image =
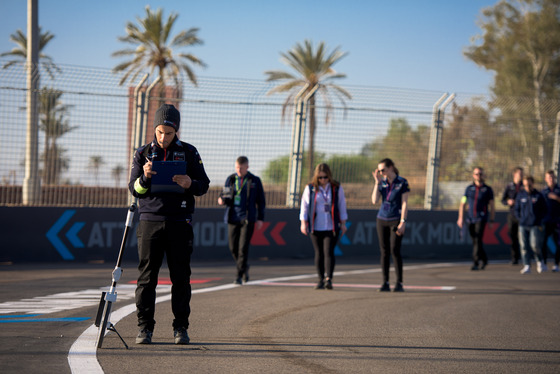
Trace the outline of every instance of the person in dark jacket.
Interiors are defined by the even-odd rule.
[[[545,233],[542,252],[543,256],[543,262],[547,264],[547,252],[549,249],[548,242],[550,238],[556,247],[555,256],[555,263],[552,269],[553,272],[559,272],[560,253],[559,242],[560,220],[560,187],[556,182],[555,173],[553,169],[546,172],[545,177],[546,188],[541,191],[547,203],[548,208],[546,217],[544,219],[545,229]]]
[[[321,163],[316,166],[312,179],[303,192],[300,209],[300,233],[310,237],[315,253],[314,261],[318,276],[318,282],[314,289],[333,289],[332,279],[335,266],[335,247],[340,237],[344,235],[346,231],[347,212],[345,198],[343,189],[339,182],[333,179],[331,171],[327,164]]]
[[[493,226],[495,217],[495,209],[493,189],[484,182],[484,171],[482,167],[475,167],[473,170],[473,183],[467,187],[461,201],[458,216],[457,224],[461,229],[465,223],[468,224],[468,228],[473,244],[473,265],[470,269],[474,271],[481,269],[484,270],[488,263],[488,258],[483,246],[484,232],[489,219],[491,228]],[[464,217],[465,208],[467,208],[467,215],[466,220]]]
[[[530,258],[531,252],[537,265],[537,271],[540,273],[547,270],[546,265],[543,263],[541,249],[544,236],[544,232],[543,221],[547,213],[547,207],[546,202],[541,193],[534,188],[534,178],[531,176],[525,176],[523,180],[524,189],[517,194],[514,210],[515,214],[519,221],[519,236],[522,258],[524,266],[521,271],[521,274],[527,274],[531,272],[530,267],[531,262]]]
[[[189,323],[191,291],[190,278],[191,273],[190,262],[193,246],[193,232],[191,221],[195,205],[194,196],[200,196],[206,193],[210,182],[205,172],[201,158],[195,147],[178,139],[177,135],[180,125],[180,112],[172,105],[164,104],[156,111],[154,124],[155,134],[152,142],[139,148],[134,155],[129,184],[129,190],[139,201],[139,223],[137,229],[139,262],[138,269],[140,273],[137,282],[136,295],[137,317],[140,330],[136,339],[137,344],[151,344],[155,322],[155,302],[159,271],[165,254],[172,284],[171,302],[174,318],[172,324],[175,344],[188,344],[190,340],[187,331]],[[152,177],[158,173],[152,169],[155,161],[173,161],[184,162],[184,172],[171,177],[169,188],[175,191],[154,191],[159,185],[152,186]]]
[[[235,166],[236,172],[227,178],[225,184],[223,193],[218,199],[219,205],[226,205],[225,220],[228,225],[228,233],[229,249],[236,263],[237,270],[237,274],[234,284],[241,284],[249,281],[248,265],[249,245],[255,229],[260,230],[263,225],[266,202],[265,201],[265,195],[262,183],[259,177],[249,172],[249,159],[243,155],[237,158]]]
[[[375,183],[372,193],[372,202],[375,206],[379,200],[381,205],[377,215],[376,223],[379,246],[381,254],[381,262],[383,273],[383,282],[379,290],[381,292],[386,292],[390,291],[389,280],[390,256],[392,254],[396,276],[396,283],[392,292],[403,292],[403,262],[401,252],[401,246],[406,228],[406,223],[408,212],[408,198],[410,191],[408,181],[400,175],[398,170],[394,163],[391,159],[387,158],[379,162],[376,170],[372,173]]]
[[[516,196],[523,187],[523,168],[518,166],[513,169],[512,174],[513,181],[507,184],[501,199],[502,204],[509,207],[509,212],[507,218],[508,234],[511,241],[511,265],[518,265],[520,258],[519,229],[519,222],[514,213],[514,207]]]

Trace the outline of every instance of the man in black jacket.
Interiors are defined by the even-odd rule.
[[[173,105],[163,104],[156,112],[154,125],[155,133],[153,142],[140,147],[135,153],[130,176],[129,189],[132,194],[139,199],[140,221],[137,228],[139,263],[138,267],[140,274],[137,281],[136,300],[138,324],[140,331],[136,339],[137,344],[151,344],[154,325],[156,290],[159,272],[165,253],[172,284],[172,311],[174,315],[173,326],[175,344],[188,344],[190,340],[187,331],[189,323],[191,291],[190,278],[191,273],[190,260],[193,249],[193,232],[191,221],[195,203],[194,196],[200,196],[206,193],[210,182],[206,174],[199,154],[194,146],[180,141],[176,135],[180,125],[180,113]],[[152,177],[158,173],[152,169],[155,162],[174,161],[185,171],[169,178],[168,184],[152,185]],[[163,163],[164,168],[170,164]]]
[[[501,200],[502,204],[509,207],[509,213],[507,217],[508,233],[511,240],[511,261],[512,265],[518,265],[520,258],[519,227],[519,222],[514,213],[514,206],[517,194],[523,189],[523,168],[519,167],[514,168],[512,173],[513,181],[507,184]]]
[[[225,220],[228,224],[228,231],[229,247],[237,267],[237,276],[234,282],[236,284],[241,284],[249,280],[247,261],[250,241],[255,228],[259,231],[263,225],[265,206],[265,196],[263,187],[260,178],[249,172],[248,173],[249,163],[248,157],[241,156],[236,159],[236,172],[228,177],[225,182],[224,191],[218,200],[218,204],[227,206],[225,216]]]

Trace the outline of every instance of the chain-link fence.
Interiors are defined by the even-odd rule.
[[[51,206],[126,206],[128,199],[128,176],[137,99],[134,94],[138,81],[119,86],[120,77],[109,70],[60,65],[61,71],[52,78],[41,70],[39,101],[38,167],[41,187],[40,201],[34,205]],[[234,171],[234,161],[240,154],[249,157],[251,172],[262,177],[267,194],[267,206],[285,207],[294,115],[294,102],[285,104],[286,94],[266,95],[275,85],[265,81],[199,77],[197,88],[186,82],[180,89],[152,90],[147,111],[147,138],[153,135],[153,115],[156,103],[162,100],[176,104],[181,112],[180,139],[196,146],[201,155],[211,182],[210,192],[198,200],[198,206],[217,207],[217,196],[227,176]],[[316,128],[312,163],[327,162],[333,170],[334,177],[342,182],[350,208],[373,208],[370,199],[373,182],[371,172],[382,158],[391,157],[411,186],[410,202],[413,209],[424,205],[431,128],[434,124],[434,107],[442,92],[359,86],[343,86],[353,97],[342,103],[333,96],[328,103],[317,96],[315,104],[306,110],[315,110]],[[542,100],[536,117],[534,99],[494,99],[484,96],[457,94],[442,120],[441,158],[429,161],[438,163],[438,208],[457,207],[458,196],[469,181],[471,168],[479,164],[486,168],[489,182],[498,195],[509,179],[509,169],[520,164],[541,181],[544,169],[555,168],[554,136],[557,131],[556,116],[560,109],[559,101]],[[22,190],[26,141],[26,72],[23,63],[0,71],[0,126],[3,136],[3,159],[0,165],[0,205],[22,205]],[[303,158],[302,184],[309,180],[309,134],[305,136]],[[142,93],[154,81],[150,76],[139,88]]]

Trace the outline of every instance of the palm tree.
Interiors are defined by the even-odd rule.
[[[90,156],[89,164],[89,168],[93,173],[95,177],[96,185],[98,185],[98,179],[99,171],[100,167],[104,164],[104,162],[101,156],[97,156],[93,155],[95,156]]]
[[[42,157],[43,161],[43,181],[46,185],[59,183],[61,173],[69,167],[69,160],[64,155],[66,150],[60,147],[56,144],[57,140],[65,134],[77,128],[77,126],[70,126],[67,118],[65,118],[71,106],[62,104],[61,99],[63,92],[52,88],[44,88],[39,91],[39,129],[45,133],[45,139],[44,152]]]
[[[330,82],[335,79],[346,78],[345,74],[337,73],[332,66],[348,54],[340,51],[338,47],[328,54],[325,42],[320,42],[315,50],[311,41],[305,40],[303,45],[298,43],[288,53],[281,53],[281,61],[296,71],[297,75],[282,71],[265,71],[268,76],[267,81],[284,81],[286,82],[271,89],[267,94],[288,92],[288,96],[283,105],[282,116],[284,117],[287,107],[291,105],[296,94],[308,83],[308,87],[304,96],[317,86],[317,92],[325,104],[325,124],[329,122],[333,109],[330,93],[334,94],[344,105],[346,99],[352,99],[351,95],[343,88]],[[315,94],[309,99],[309,126],[308,165],[309,177],[312,177],[314,162],[314,140],[316,128],[316,104]]]
[[[19,28],[15,33],[10,35],[10,40],[18,46],[15,47],[9,52],[0,53],[0,57],[10,56],[15,58],[7,62],[2,66],[3,70],[15,64],[22,62],[26,63],[27,55],[27,37]],[[61,69],[53,62],[51,57],[41,52],[54,37],[55,36],[48,31],[44,33],[41,32],[41,27],[39,27],[39,59],[40,63],[48,73],[50,77],[54,79],[54,71],[60,73]]]
[[[116,165],[115,165],[111,171],[111,173],[113,177],[115,180],[116,187],[119,187],[120,183],[121,174],[124,172],[124,168],[122,165],[118,164]]]
[[[128,80],[133,81],[148,67],[152,74],[156,68],[161,79],[160,97],[162,97],[167,81],[173,80],[176,87],[180,88],[180,72],[184,71],[193,85],[197,86],[197,79],[190,65],[206,66],[199,58],[189,53],[180,53],[174,54],[174,48],[188,47],[196,45],[202,45],[203,41],[197,37],[198,28],[192,28],[180,32],[169,41],[172,28],[177,20],[178,14],[172,12],[164,23],[162,9],[152,12],[149,6],[146,6],[146,16],[142,19],[137,17],[138,26],[129,21],[126,26],[127,35],[117,38],[123,42],[131,44],[135,47],[117,51],[112,54],[113,57],[132,57],[132,59],[116,66],[112,71],[117,72],[126,71],[119,84],[122,84]]]

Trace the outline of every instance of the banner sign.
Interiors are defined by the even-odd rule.
[[[3,240],[0,251],[0,262],[59,261],[115,261],[121,243],[128,208],[88,208],[0,207],[0,226]],[[472,246],[470,238],[465,230],[459,230],[456,224],[457,211],[432,211],[416,210],[409,212],[402,252],[404,258],[421,259],[462,259],[467,260],[471,259]],[[255,232],[251,242],[250,258],[311,258],[314,254],[310,239],[300,232],[299,209],[267,209],[265,222],[261,230]],[[197,209],[194,215],[193,225],[195,236],[193,259],[221,260],[230,258],[227,235],[227,224],[223,222],[224,209]],[[379,250],[376,226],[377,210],[349,210],[348,231],[338,242],[335,253],[340,257],[379,256]],[[508,259],[510,241],[507,233],[506,212],[497,212],[494,227],[487,226],[484,239],[485,248],[490,259]],[[133,229],[130,233],[124,255],[124,260],[137,260],[136,216]]]

